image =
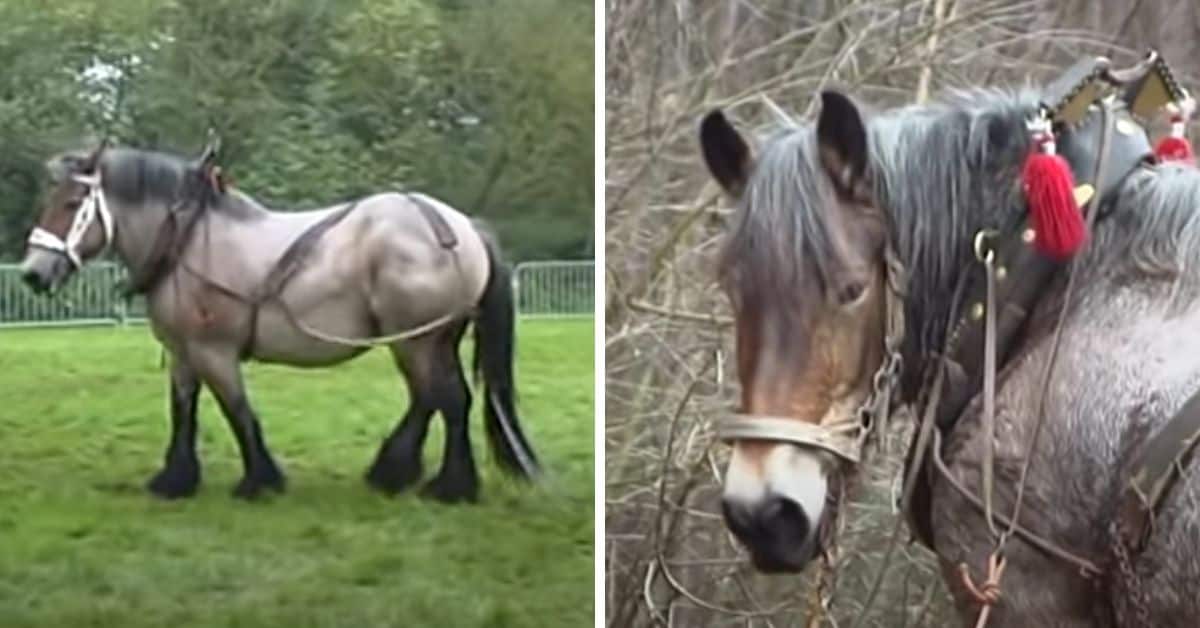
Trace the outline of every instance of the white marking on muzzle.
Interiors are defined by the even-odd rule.
[[[735,446],[725,477],[723,496],[726,500],[738,502],[749,505],[759,503],[769,494],[783,496],[797,503],[803,510],[814,529],[823,513],[828,484],[824,465],[820,453],[787,443],[773,445],[760,466],[746,456],[741,447]]]

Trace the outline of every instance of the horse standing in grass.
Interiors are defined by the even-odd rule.
[[[1091,229],[1083,251],[1066,263],[1032,251],[1040,233],[1029,226],[1021,165],[1034,148],[1029,124],[1045,117],[1046,94],[976,91],[942,103],[868,115],[843,94],[825,91],[815,125],[787,123],[754,151],[719,110],[704,118],[699,136],[708,171],[739,204],[719,270],[735,312],[740,411],[717,428],[732,445],[722,501],[725,520],[762,572],[800,572],[829,545],[835,503],[857,465],[871,421],[887,414],[894,383],[897,401],[916,404],[922,419],[910,454],[904,503],[917,536],[938,555],[945,580],[969,626],[984,612],[995,627],[1194,626],[1200,614],[1200,468],[1188,455],[1197,427],[1192,397],[1200,388],[1200,173],[1193,164],[1158,163],[1143,130],[1119,100],[1096,97],[1069,111],[1078,119],[1055,129],[1059,153],[1074,171]],[[1158,490],[1141,493],[1130,516],[1124,499],[1148,478]],[[1130,537],[1127,522],[1153,522]],[[988,374],[982,365],[989,350],[997,361]],[[1183,423],[1191,440],[1169,437]]]
[[[384,193],[316,211],[273,212],[221,181],[212,149],[196,162],[161,153],[103,146],[89,153],[60,155],[48,163],[54,186],[32,234],[22,266],[25,283],[40,292],[51,291],[85,263],[111,246],[131,274],[132,289],[146,295],[151,329],[169,355],[171,432],[163,468],[148,482],[149,491],[166,499],[194,495],[202,477],[196,451],[196,402],[202,384],[212,392],[236,437],[245,471],[233,494],[250,499],[268,489],[283,490],[286,479],[269,451],[257,415],[249,403],[240,365],[245,359],[319,368],[354,358],[375,344],[387,344],[410,392],[410,404],[401,421],[383,443],[366,476],[369,483],[390,494],[406,489],[422,477],[421,452],[432,414],[439,410],[446,421],[444,457],[440,472],[422,488],[422,494],[446,502],[477,499],[479,483],[467,426],[471,397],[457,349],[470,322],[475,329],[475,369],[483,381],[485,431],[502,469],[527,478],[538,473],[538,464],[517,420],[513,375],[514,307],[510,275],[494,239],[462,214],[440,202],[418,194]]]

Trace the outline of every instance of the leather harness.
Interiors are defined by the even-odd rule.
[[[1061,276],[1064,265],[1041,255],[1031,245],[1032,233],[1022,221],[993,232],[982,232],[976,236],[976,255],[985,264],[969,266],[956,283],[946,343],[934,370],[905,383],[926,392],[924,420],[906,455],[905,477],[913,482],[905,486],[904,513],[917,539],[934,551],[932,523],[932,473],[938,472],[986,515],[992,527],[989,486],[982,501],[950,476],[941,457],[941,446],[971,400],[984,391],[994,396],[995,376],[1020,345],[1029,316],[1051,283]],[[1059,150],[1087,198],[1076,198],[1087,207],[1085,217],[1090,229],[1109,212],[1121,185],[1133,171],[1156,162],[1144,125],[1166,105],[1187,97],[1159,55],[1152,50],[1141,64],[1124,71],[1112,71],[1106,58],[1085,59],[1046,88],[1041,108],[1053,117]],[[889,247],[886,356],[876,376],[875,388],[855,416],[833,425],[831,433],[821,433],[822,426],[796,430],[796,421],[781,422],[775,418],[737,415],[718,423],[718,436],[726,440],[748,438],[789,442],[822,449],[852,463],[859,457],[849,451],[862,443],[874,422],[888,413],[892,386],[899,376],[895,354],[903,334],[902,309],[904,267],[894,262]],[[1200,438],[1200,390],[1142,447],[1129,480],[1122,486],[1118,511],[1121,546],[1137,553],[1143,546],[1156,510]],[[1049,555],[1077,565],[1084,575],[1100,575],[1097,564],[1063,549],[996,512],[995,517],[1026,542]],[[992,419],[991,399],[985,399],[985,420]],[[857,418],[864,421],[857,431],[847,424]],[[1052,358],[1057,351],[1057,329]],[[915,459],[925,462],[913,469]],[[1068,278],[1068,297],[1073,276]]]
[[[905,513],[917,539],[933,551],[931,475],[935,470],[982,511],[984,504],[950,476],[941,459],[940,446],[972,399],[979,394],[985,377],[983,355],[986,326],[981,306],[987,299],[996,317],[994,332],[998,361],[1002,366],[1019,346],[1027,318],[1046,288],[1057,276],[1063,265],[1039,255],[1029,244],[1023,225],[993,238],[996,263],[1020,281],[995,281],[993,296],[986,298],[987,283],[978,267],[967,272],[965,298],[958,303],[972,305],[952,330],[943,359],[945,387],[936,410],[936,435],[927,464],[917,471],[916,484]],[[1135,170],[1155,161],[1143,123],[1159,108],[1183,94],[1158,56],[1152,53],[1141,72],[1127,78],[1108,70],[1105,59],[1087,60],[1072,68],[1048,90],[1050,101],[1065,88],[1069,90],[1057,107],[1060,152],[1070,165],[1077,184],[1091,185],[1094,192],[1088,217],[1090,223],[1104,218],[1124,179]],[[1200,440],[1200,390],[1140,448],[1131,475],[1121,488],[1117,512],[1121,543],[1134,554],[1142,550],[1153,525],[1154,514]],[[1095,564],[1058,547],[1018,525],[1013,525],[1016,534],[1045,553],[1078,565],[1084,574],[1099,575]],[[1096,106],[1104,93],[1100,78],[1106,74],[1111,83],[1127,87],[1123,95]],[[905,464],[910,466],[917,452],[915,438]]]
[[[359,205],[361,198],[330,214],[304,231],[286,250],[271,268],[267,275],[247,301],[251,311],[248,339],[243,348],[242,354],[245,359],[252,355],[257,337],[258,317],[262,305],[278,297],[289,282],[302,267],[304,261],[323,235],[339,223]],[[406,194],[407,198],[413,202],[432,229],[440,247],[451,250],[459,244],[457,237],[443,216],[419,194]]]
[[[210,280],[201,273],[181,263],[181,256],[203,216],[225,191],[219,180],[204,176],[199,170],[197,180],[185,183],[181,191],[181,201],[168,211],[167,219],[159,230],[146,261],[131,279],[126,289],[128,295],[143,294],[154,288],[176,268],[183,268],[207,285],[250,307],[249,333],[239,353],[244,360],[253,354],[257,338],[258,317],[263,304],[278,298],[290,280],[303,268],[303,264],[323,235],[338,224],[358,206],[361,199],[352,202],[326,216],[308,228],[297,237],[271,267],[266,276],[248,297]],[[402,193],[415,205],[431,228],[440,247],[447,250],[455,249],[460,241],[440,212],[419,193]]]

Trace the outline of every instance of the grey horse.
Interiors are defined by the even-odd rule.
[[[413,485],[422,476],[421,451],[433,412],[440,411],[446,422],[444,457],[439,474],[422,487],[421,494],[447,502],[477,500],[479,481],[467,428],[471,396],[457,349],[469,323],[475,329],[475,367],[482,379],[486,433],[501,469],[522,477],[536,476],[539,464],[521,429],[515,405],[513,373],[515,320],[511,280],[495,240],[466,216],[438,201],[418,194],[383,193],[325,209],[293,212],[269,211],[245,193],[224,184],[210,151],[197,161],[163,153],[102,146],[93,152],[59,154],[48,163],[53,184],[22,262],[24,281],[38,292],[52,290],[109,245],[133,276],[134,289],[145,292],[151,329],[169,356],[171,433],[162,469],[148,481],[148,490],[166,499],[194,495],[202,478],[196,451],[196,402],[202,385],[212,392],[236,437],[245,471],[233,494],[246,498],[285,488],[285,477],[269,451],[258,418],[249,403],[240,365],[245,359],[307,367],[331,366],[358,356],[372,346],[386,343],[410,391],[410,405],[400,422],[382,444],[365,478],[375,487],[392,494]]]
[[[1021,165],[1032,146],[1027,125],[1039,112],[1040,94],[975,90],[936,104],[867,114],[840,92],[825,92],[815,125],[785,123],[754,150],[721,112],[712,112],[701,125],[701,145],[709,172],[740,205],[727,239],[719,273],[734,308],[741,414],[728,422],[733,451],[724,479],[724,519],[762,572],[796,572],[806,567],[826,542],[836,496],[856,467],[861,438],[839,439],[836,430],[852,433],[887,364],[888,302],[901,301],[900,401],[925,405],[953,322],[970,309],[957,288],[961,277],[982,267],[972,242],[981,233],[1023,233]],[[1200,614],[1200,478],[1196,461],[1180,463],[1180,476],[1159,505],[1142,552],[1122,564],[1111,531],[1121,493],[1142,443],[1165,424],[1200,387],[1200,173],[1193,165],[1142,161],[1120,174],[1103,199],[1085,251],[1053,272],[1001,363],[996,383],[994,436],[984,423],[982,392],[935,432],[943,434],[946,475],[933,473],[922,513],[947,583],[969,626],[987,606],[991,627],[1194,626]],[[975,595],[998,541],[976,499],[985,494],[983,463],[994,441],[993,513],[1011,514],[1037,417],[1043,381],[1048,383],[1042,432],[1030,461],[1020,525],[1032,535],[1008,538],[999,598]],[[1123,142],[1143,131],[1125,118],[1112,136]],[[1055,366],[1045,378],[1055,346],[1054,328],[1065,310]],[[895,290],[893,266],[907,270],[905,290]],[[1028,282],[1012,268],[999,281]],[[1075,292],[1063,307],[1070,272]]]

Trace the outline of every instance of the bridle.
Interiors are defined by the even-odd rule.
[[[98,220],[102,228],[104,239],[99,253],[103,253],[112,243],[114,235],[114,220],[108,208],[102,186],[99,171],[90,175],[71,175],[72,180],[87,186],[88,191],[74,217],[65,239],[41,227],[34,227],[28,239],[28,245],[64,255],[71,263],[74,270],[79,270],[84,264],[78,248],[93,223]]]
[[[900,349],[905,337],[904,298],[907,286],[907,273],[890,243],[885,248],[884,255],[886,279],[884,300],[885,332],[883,340],[883,360],[871,378],[871,390],[854,412],[825,423],[812,423],[794,418],[738,413],[719,421],[716,428],[718,438],[726,442],[741,440],[758,440],[785,443],[826,452],[854,465],[861,460],[863,446],[877,424],[885,423],[892,407],[893,396],[900,378],[902,363]]]

